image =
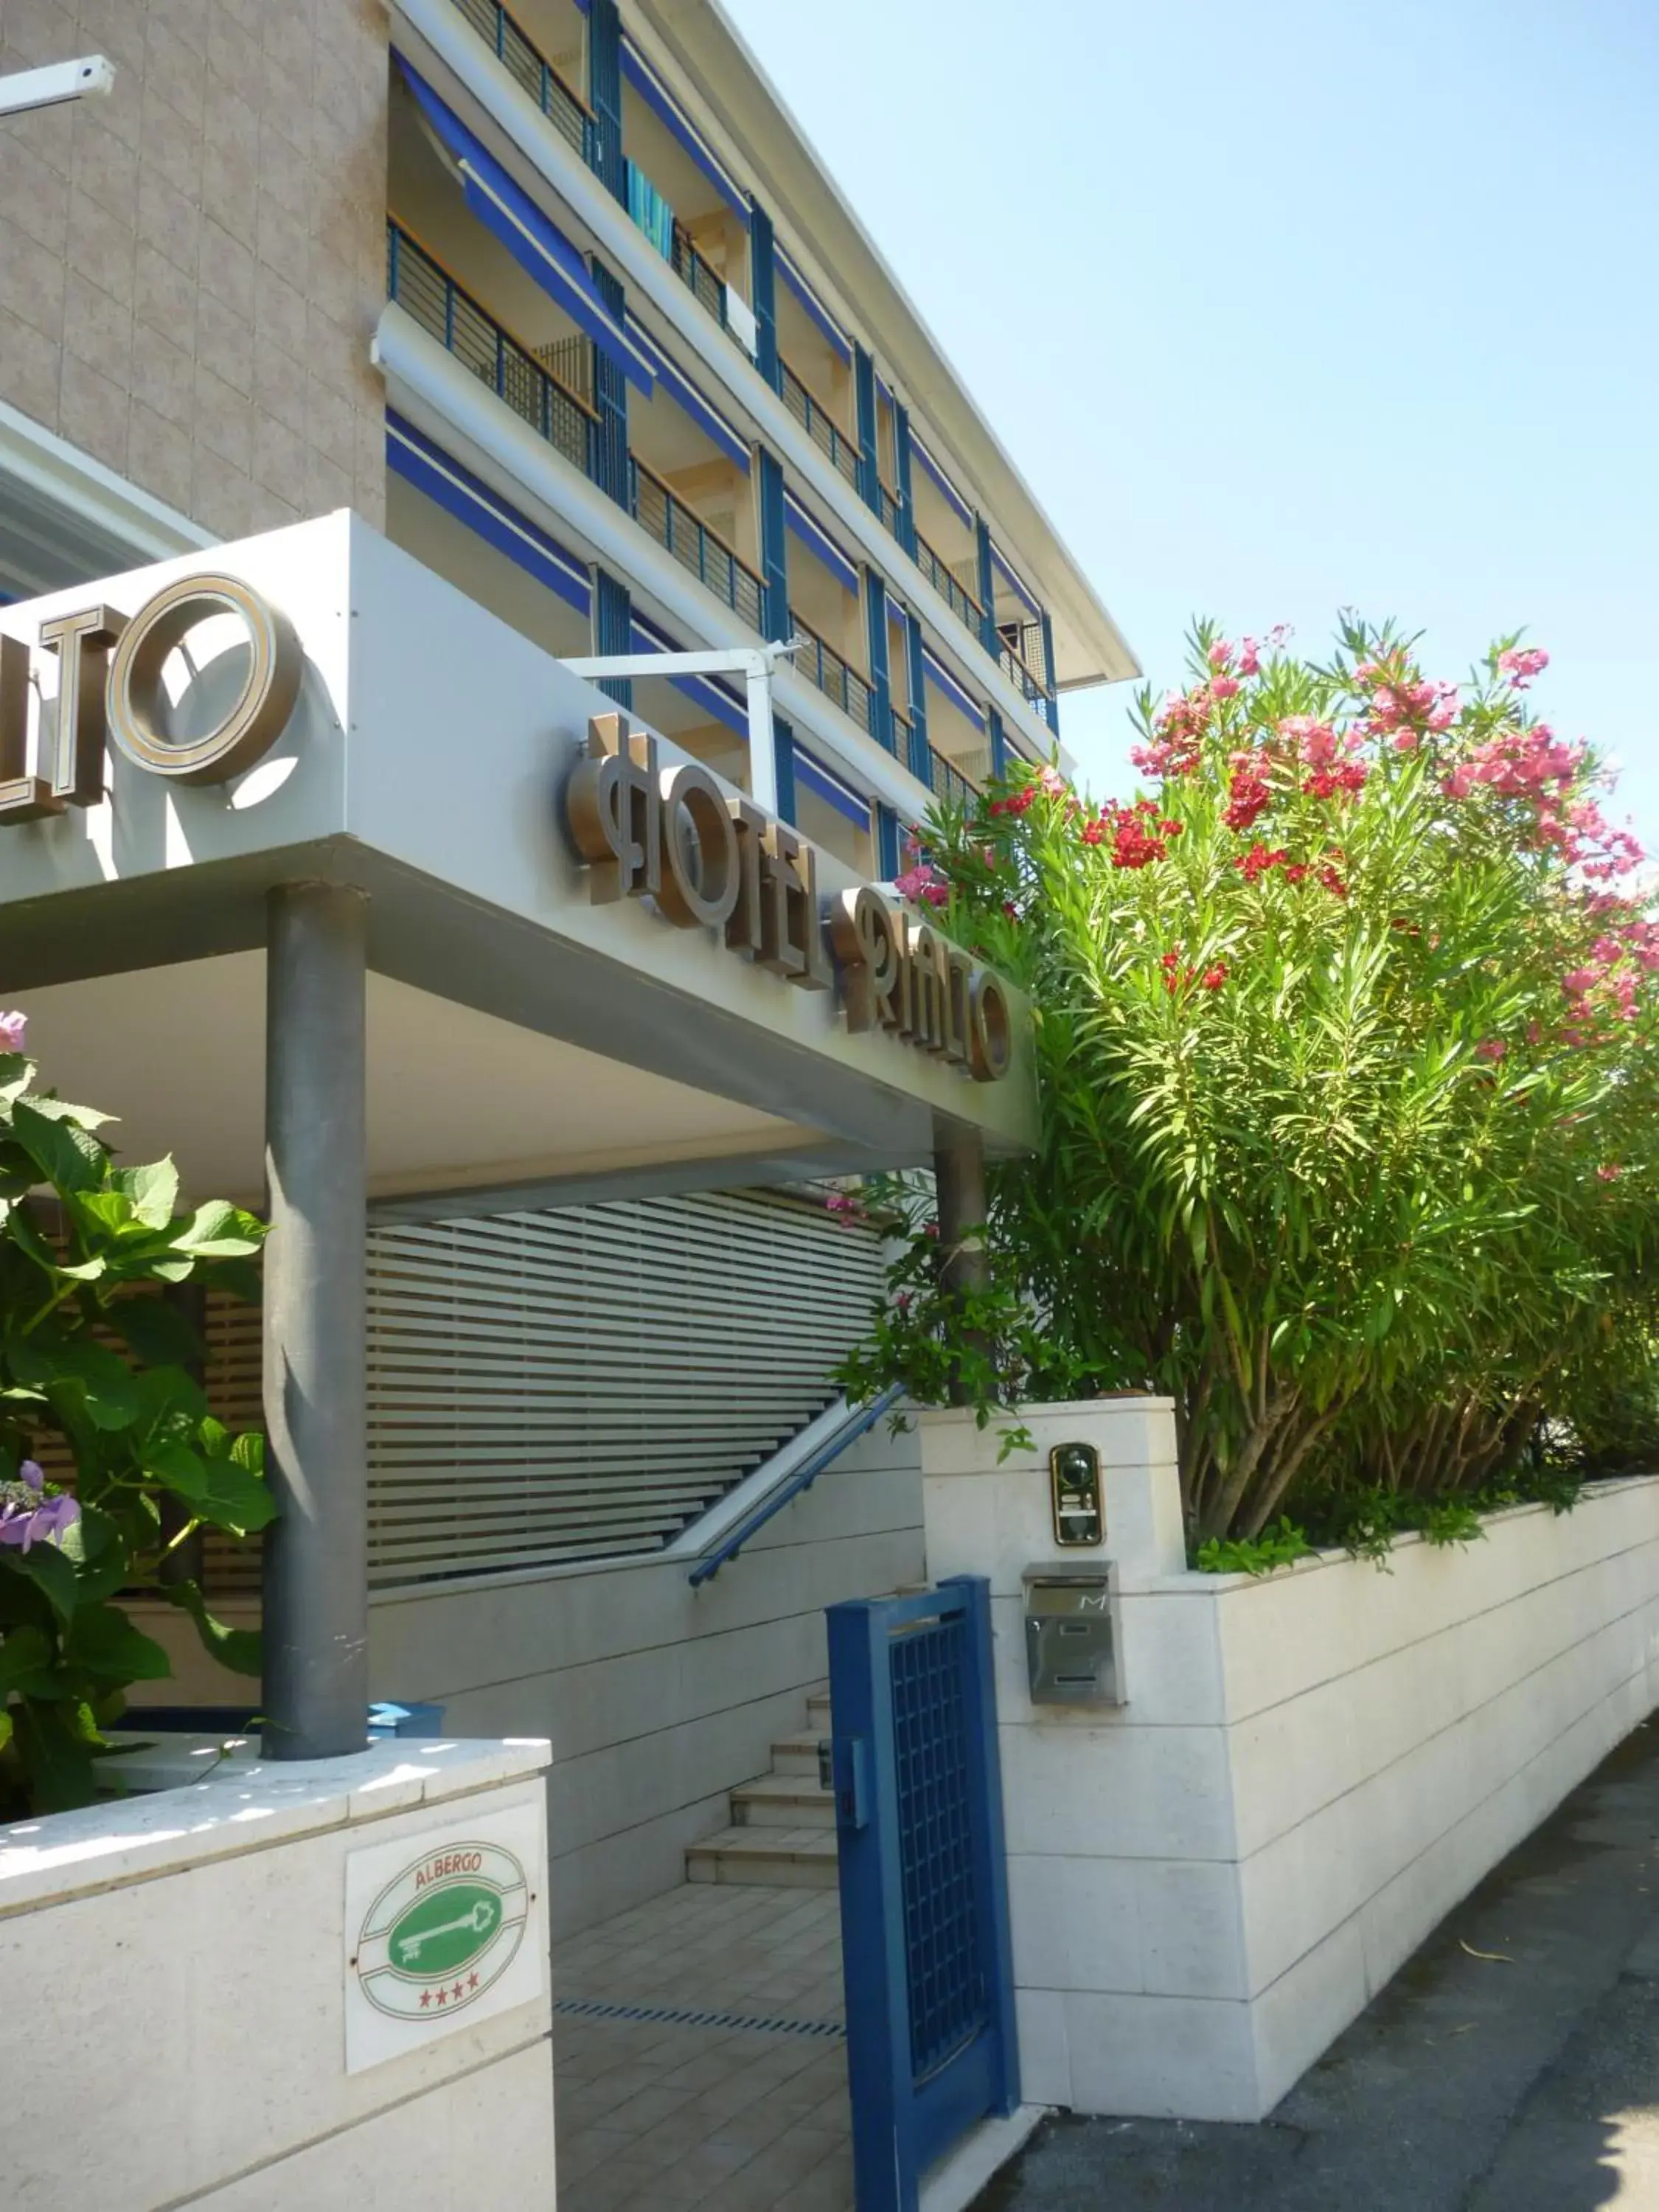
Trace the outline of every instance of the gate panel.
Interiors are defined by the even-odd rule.
[[[988,1583],[981,1577],[956,1577],[919,1596],[841,1604],[828,1610],[836,1797],[856,2195],[859,2212],[915,2212],[921,2175],[980,2118],[1012,2112],[1019,2100]]]

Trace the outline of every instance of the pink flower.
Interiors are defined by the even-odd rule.
[[[1475,1048],[1474,1056],[1477,1060],[1492,1063],[1500,1062],[1506,1055],[1508,1048],[1507,1044],[1501,1039],[1494,1037],[1485,1040]]]
[[[1241,641],[1237,670],[1241,677],[1252,678],[1260,674],[1260,650],[1258,641],[1248,635]]]
[[[1612,1183],[1620,1179],[1623,1172],[1622,1167],[1615,1163],[1598,1165],[1595,1171],[1598,1179],[1604,1182]]]
[[[941,908],[948,903],[950,894],[947,880],[931,865],[921,862],[896,878],[894,887],[902,897]]]
[[[1525,689],[1532,678],[1549,665],[1549,654],[1541,648],[1512,648],[1500,654],[1498,666],[1514,689]]]
[[[1224,701],[1237,695],[1240,688],[1238,681],[1231,676],[1218,675],[1212,680],[1210,689],[1213,696],[1218,701]]]
[[[24,1051],[27,1017],[21,1012],[0,1012],[0,1053],[21,1053]]]
[[[1227,670],[1232,663],[1234,648],[1226,640],[1218,640],[1208,649],[1207,662],[1212,671],[1220,672]]]
[[[1059,798],[1066,795],[1068,788],[1065,780],[1051,764],[1046,764],[1038,771],[1037,781],[1043,791],[1052,797]]]

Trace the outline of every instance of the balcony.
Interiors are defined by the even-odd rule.
[[[805,648],[794,655],[793,666],[867,734],[877,736],[872,695],[867,681],[794,612],[791,613],[792,635],[805,640]]]
[[[599,419],[595,410],[507,331],[403,225],[390,217],[387,223],[387,295],[557,451],[591,479],[596,475],[594,443]]]
[[[921,574],[959,620],[982,644],[984,633],[984,614],[978,600],[964,588],[952,570],[926,539],[917,535],[915,560]]]
[[[455,7],[585,162],[592,167],[594,161],[594,118],[587,106],[537,47],[514,18],[495,0],[453,0]]]
[[[753,630],[762,633],[763,587],[761,580],[718,533],[696,515],[661,478],[636,458],[630,457],[630,509],[641,528]]]
[[[856,443],[847,437],[825,409],[787,362],[780,357],[781,394],[788,410],[846,481],[856,490],[859,482],[859,459]]]

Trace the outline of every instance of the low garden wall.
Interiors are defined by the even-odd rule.
[[[998,1437],[961,1413],[929,1414],[921,1421],[928,1573],[991,1577],[1024,2093],[1028,2099],[1089,2112],[1250,2121],[1267,2114],[1448,1911],[1659,1703],[1659,1477],[1595,1486],[1566,1516],[1525,1506],[1489,1518],[1483,1540],[1443,1549],[1404,1538],[1382,1568],[1333,1553],[1262,1579],[1188,1573],[1182,1560],[1172,1416],[1167,1401],[1145,1399],[1038,1409],[1027,1419],[1038,1449],[997,1467]],[[1028,1567],[1092,1556],[1055,1551],[1048,1500],[1048,1449],[1077,1437],[1101,1451],[1123,1705],[1072,1710],[1031,1704],[1026,1668],[1022,1577]]]
[[[351,2212],[380,2204],[554,2205],[554,2152],[543,1743],[392,1742],[340,1759],[282,1766],[233,1759],[198,1783],[0,1828],[0,2072],[21,2098],[7,2135],[8,2203],[27,2212],[210,2206],[213,2212]]]

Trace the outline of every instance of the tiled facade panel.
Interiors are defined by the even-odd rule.
[[[0,73],[104,52],[118,70],[113,94],[0,123],[0,398],[219,534],[232,538],[349,504],[378,524],[384,510],[383,397],[368,361],[368,339],[382,300],[387,19],[373,0],[0,0]]]

